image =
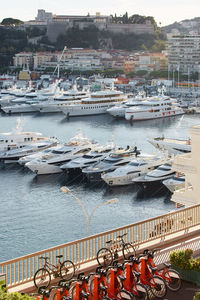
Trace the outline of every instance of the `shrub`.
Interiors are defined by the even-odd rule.
[[[200,300],[200,292],[196,292],[194,298],[193,296],[193,300]]]
[[[31,297],[28,295],[23,295],[19,293],[6,293],[6,291],[0,287],[0,299],[3,300],[33,300],[37,299],[35,297]]]
[[[194,268],[196,269],[197,267],[196,259],[195,261],[192,257],[193,252],[191,249],[187,249],[185,250],[172,251],[170,254],[170,261],[173,265],[185,270],[190,270]],[[199,261],[198,264],[199,266]],[[198,270],[200,270],[199,268]]]

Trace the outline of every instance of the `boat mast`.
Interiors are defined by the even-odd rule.
[[[67,46],[65,46],[58,61],[57,65],[53,73],[54,76],[55,73],[57,69],[57,77],[59,80],[60,74],[60,63],[65,51],[67,50]]]

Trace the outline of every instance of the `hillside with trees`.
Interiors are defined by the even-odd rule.
[[[131,33],[128,34],[116,33],[104,30],[99,30],[96,26],[91,23],[86,28],[81,29],[76,25],[73,27],[68,29],[64,34],[60,35],[55,43],[49,42],[46,33],[46,29],[42,29],[38,27],[24,27],[22,24],[23,22],[17,19],[7,18],[3,19],[0,28],[0,38],[1,42],[0,49],[0,68],[9,67],[13,62],[13,56],[17,53],[23,51],[30,52],[51,50],[50,51],[62,50],[66,44],[70,48],[78,47],[98,49],[119,49],[132,51],[133,50],[140,50],[158,52],[165,49],[166,37],[159,29],[153,17],[146,17],[138,15],[133,15],[129,17],[127,12],[121,16],[116,15],[112,16],[112,23],[134,24],[145,24],[149,19],[154,25],[155,34],[141,34],[139,35]],[[38,37],[39,35],[41,38],[39,43],[33,44],[29,42],[30,38]]]

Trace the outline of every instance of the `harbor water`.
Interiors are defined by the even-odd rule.
[[[18,165],[5,165],[1,164],[0,170],[0,262],[28,254],[87,236],[87,221],[79,204],[70,194],[64,194],[60,189],[64,184],[81,200],[85,207],[89,216],[95,207],[108,200],[118,198],[119,202],[97,208],[91,220],[90,227],[90,235],[95,234],[162,214],[175,209],[174,203],[170,202],[170,194],[165,190],[154,190],[147,194],[134,185],[121,187],[108,187],[103,182],[97,183],[87,183],[80,175],[69,177],[65,174],[43,175],[37,176],[25,168]],[[136,146],[144,153],[153,153],[157,151],[146,139],[161,136],[179,138],[189,138],[189,128],[200,123],[199,115],[190,115],[129,123],[124,120],[116,120],[108,115],[70,118],[68,121],[63,114],[49,114],[45,115],[35,114],[23,115],[23,131],[33,131],[40,132],[47,136],[57,137],[62,143],[66,142],[76,134],[81,129],[84,134],[91,139],[95,140],[102,145],[113,139],[116,145],[123,146],[131,145]],[[2,114],[0,118],[0,132],[8,132],[15,128],[18,116],[10,116]]]

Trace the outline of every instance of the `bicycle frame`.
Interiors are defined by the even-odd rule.
[[[142,284],[150,286],[151,288],[155,288],[156,287],[156,283],[154,282],[154,278],[152,273],[151,273],[147,264],[147,262],[146,258],[141,258],[141,270],[140,281]],[[153,283],[149,281],[152,279],[153,279]]]
[[[121,287],[119,287],[118,281],[117,277],[120,275],[124,276],[123,275],[123,271],[122,270],[118,268],[117,271],[113,268],[112,270],[111,268],[111,278],[110,283],[108,287],[108,297],[113,298],[116,296],[117,292],[119,292],[121,289]]]
[[[83,295],[82,297],[81,292],[85,290],[88,294],[89,293],[89,297],[88,299],[90,300],[91,298],[91,293],[90,293],[88,288],[88,284],[87,284],[84,279],[83,282],[78,281],[76,284],[76,295],[75,300],[78,300],[83,299]]]
[[[52,272],[52,273],[56,273],[59,272],[59,269],[62,263],[59,258],[58,260],[58,264],[56,265],[54,265],[50,263],[46,260],[44,265],[43,268],[48,270]]]
[[[160,270],[156,270],[154,271],[154,275],[156,275],[162,277],[165,281],[172,282],[171,276],[170,275],[168,271],[168,268],[165,266],[164,268]],[[153,260],[153,256],[152,255],[148,255],[147,253],[148,257],[147,264],[154,268],[156,267],[156,266]]]

